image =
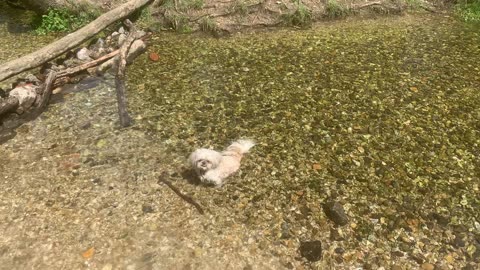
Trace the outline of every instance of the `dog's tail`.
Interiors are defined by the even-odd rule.
[[[240,139],[231,144],[228,148],[228,150],[237,152],[240,154],[244,154],[248,152],[255,144],[254,141],[253,141],[249,139]]]

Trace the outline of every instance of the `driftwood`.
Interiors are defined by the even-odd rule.
[[[152,0],[132,0],[102,15],[95,20],[79,30],[60,39],[37,51],[6,63],[0,66],[0,82],[22,72],[39,66],[44,63],[76,47],[89,38],[95,35],[108,26],[117,21],[124,18],[140,8],[152,2]]]
[[[166,185],[177,195],[182,199],[188,203],[194,206],[200,214],[204,215],[204,211],[200,204],[199,204],[189,196],[185,195],[169,181],[166,179],[165,178],[166,176],[164,172],[158,179],[158,182],[160,182]]]
[[[15,111],[18,108],[19,104],[19,100],[15,97],[9,97],[3,100],[0,100],[0,116],[7,113]]]
[[[115,79],[117,99],[118,108],[119,112],[120,124],[122,127],[126,127],[132,125],[132,120],[128,113],[127,108],[126,92],[125,79],[126,66],[127,62],[127,54],[132,44],[135,40],[136,34],[136,30],[133,24],[129,20],[125,20],[125,24],[129,29],[129,33],[123,44],[121,45],[119,57],[118,67]]]
[[[53,84],[56,78],[56,72],[54,71],[50,71],[45,82],[43,86],[43,91],[41,96],[40,99],[38,107],[36,108],[37,112],[40,112],[44,110],[44,109],[47,105],[50,99],[52,92],[53,88]]]
[[[68,76],[80,72],[89,68],[94,67],[109,59],[110,59],[115,56],[120,52],[120,50],[116,50],[112,52],[102,56],[97,59],[94,60],[81,65],[58,72],[57,76],[58,78]]]

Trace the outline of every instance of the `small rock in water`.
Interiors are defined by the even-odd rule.
[[[421,269],[424,270],[433,270],[435,268],[433,264],[428,263],[424,263],[421,265]]]
[[[81,122],[80,127],[82,129],[87,129],[91,127],[91,123],[90,121],[86,121],[82,123]]]
[[[19,104],[22,109],[26,109],[32,106],[35,100],[37,95],[34,87],[33,84],[25,84],[25,85],[18,87],[15,88],[9,92],[9,96],[18,98]]]
[[[118,37],[118,45],[120,46],[124,43],[126,39],[126,35],[124,34],[120,34]]]
[[[342,226],[347,224],[348,223],[348,219],[347,215],[346,215],[343,207],[340,203],[332,201],[330,202],[325,203],[324,207],[324,211],[328,218],[333,221],[336,225]]]
[[[306,258],[308,261],[312,261],[312,262],[320,260],[322,256],[322,249],[321,242],[317,240],[313,241],[311,241],[301,242],[299,250],[302,257]]]
[[[84,61],[88,61],[93,60],[90,57],[90,52],[87,48],[83,48],[81,49],[76,53],[77,59]]]
[[[142,208],[143,213],[145,214],[149,213],[153,213],[154,211],[153,207],[149,205],[143,205]]]

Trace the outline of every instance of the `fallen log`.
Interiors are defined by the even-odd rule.
[[[0,66],[0,82],[24,71],[37,67],[46,62],[53,59],[66,52],[76,47],[89,38],[95,35],[113,23],[124,18],[140,8],[152,2],[154,0],[132,0],[102,15],[92,22],[80,29],[48,45],[37,51],[6,63]]]

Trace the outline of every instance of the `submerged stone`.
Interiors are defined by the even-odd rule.
[[[333,221],[336,225],[343,226],[347,224],[348,222],[348,217],[345,213],[343,206],[338,202],[331,201],[324,204],[324,211],[328,218]]]
[[[320,241],[316,240],[315,241],[311,241],[301,242],[299,250],[302,257],[306,258],[308,261],[312,261],[312,262],[320,260],[322,256],[322,246]]]

